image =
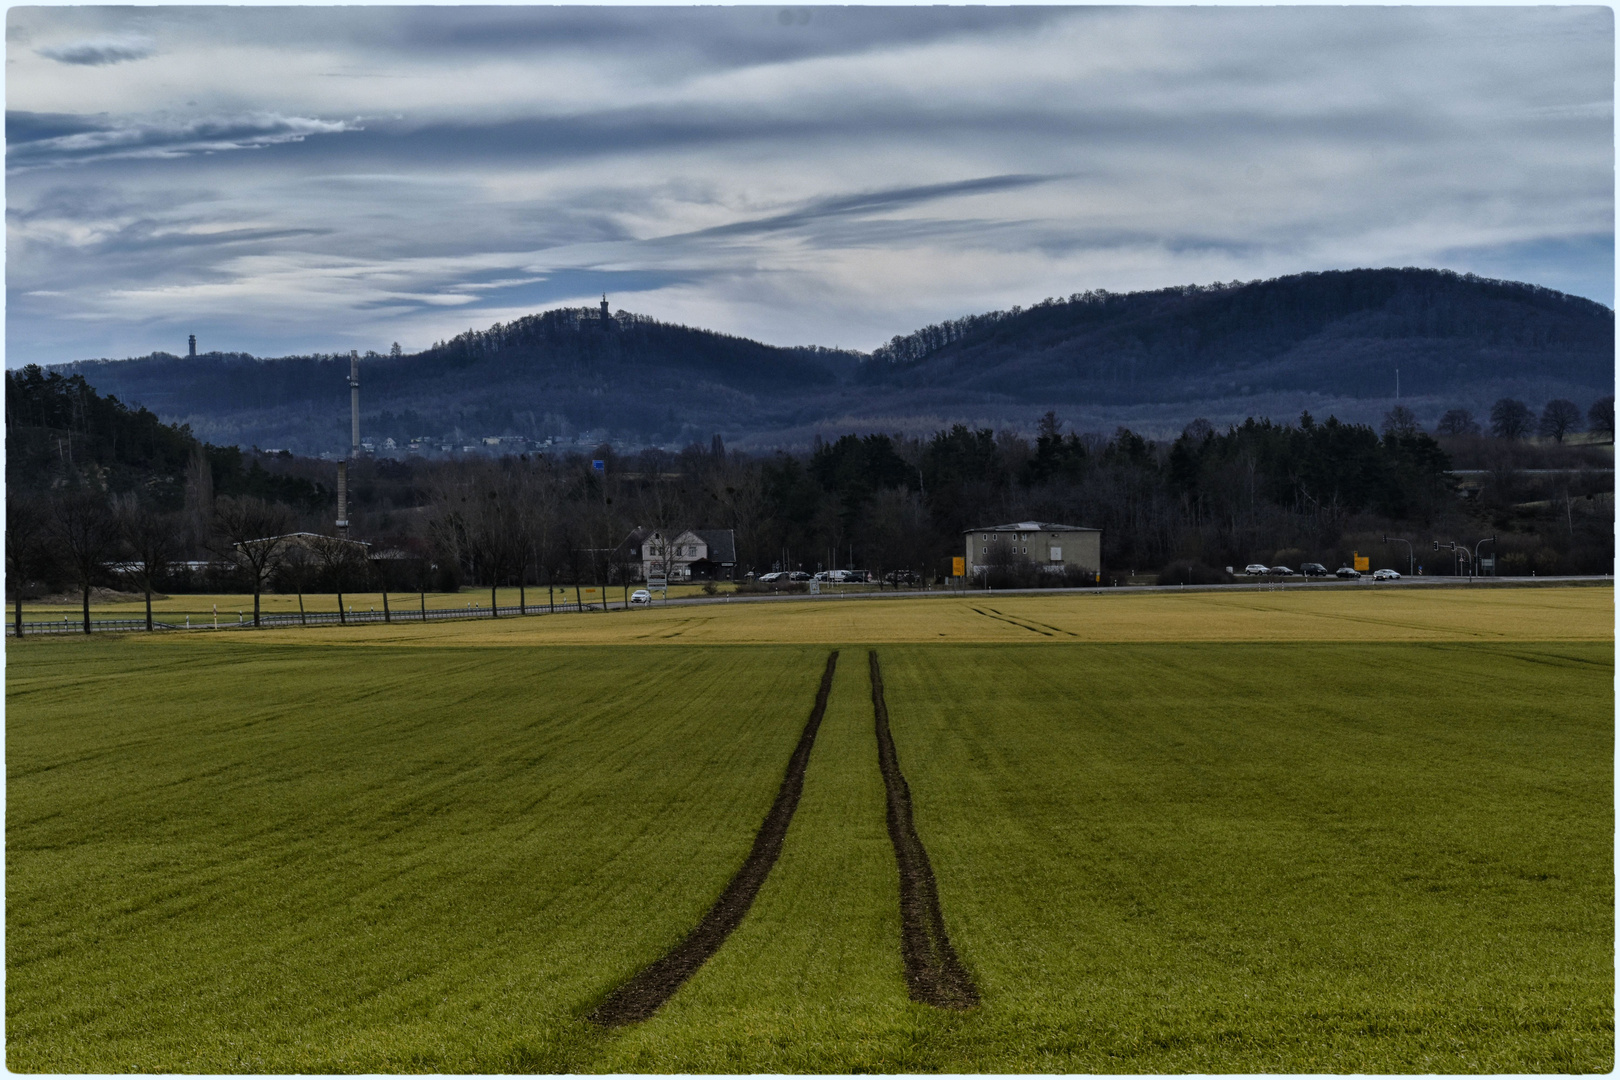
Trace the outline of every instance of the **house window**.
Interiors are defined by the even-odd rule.
[[[1059,546],[1050,546],[1050,561],[1057,562],[1062,562],[1062,548]]]

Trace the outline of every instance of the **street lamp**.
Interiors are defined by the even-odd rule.
[[[1478,576],[1479,556],[1479,549],[1484,543],[1488,542],[1495,543],[1497,539],[1495,535],[1478,541],[1474,548],[1474,573]],[[1494,572],[1494,553],[1493,555],[1493,574]]]
[[[1409,551],[1409,577],[1414,575],[1415,560],[1413,554],[1413,550],[1410,541],[1400,538],[1393,538],[1386,535],[1382,538],[1384,543],[1399,542],[1406,544]]]

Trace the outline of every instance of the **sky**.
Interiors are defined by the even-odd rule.
[[[1526,281],[1614,304],[1613,14],[1607,7],[1159,7],[459,7],[11,7],[6,24],[6,365],[185,351],[188,333],[206,350],[276,354],[420,347],[539,310],[596,303],[778,344],[869,349],[930,322],[1095,289],[1125,291],[1350,267],[1431,266]]]

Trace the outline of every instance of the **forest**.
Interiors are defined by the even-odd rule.
[[[955,424],[925,437],[850,433],[801,453],[728,451],[719,435],[679,452],[596,450],[453,460],[362,458],[350,463],[350,537],[364,544],[331,544],[311,557],[260,542],[295,532],[333,534],[335,464],[314,459],[207,445],[185,430],[97,393],[83,378],[29,368],[6,375],[8,590],[13,601],[72,588],[88,601],[92,587],[122,584],[144,590],[341,590],[377,574],[394,574],[393,588],[621,582],[634,571],[623,542],[633,527],[733,529],[741,575],[776,570],[861,569],[877,576],[908,570],[924,583],[942,580],[966,530],[1030,519],[1102,529],[1102,580],[1229,581],[1227,568],[1253,562],[1345,564],[1354,550],[1404,571],[1406,549],[1381,538],[1473,544],[1494,534],[1500,573],[1607,573],[1613,564],[1613,397],[1580,407],[1560,398],[1536,412],[1513,398],[1497,402],[1487,427],[1462,408],[1447,414],[1444,434],[1425,433],[1403,407],[1390,410],[1382,429],[1303,414],[1289,423],[1254,418],[1222,429],[1196,418],[1173,440],[1150,440],[1124,427],[1106,435],[1075,432],[1052,410],[1037,419],[1034,436]],[[990,586],[1055,584],[1029,566],[996,567]],[[1425,573],[1448,574],[1459,568],[1448,558],[1427,560]]]

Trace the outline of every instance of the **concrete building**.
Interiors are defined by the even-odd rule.
[[[639,565],[641,581],[667,574],[669,582],[701,580],[734,580],[736,560],[733,530],[685,530],[670,538],[653,529],[638,528],[626,540],[628,562]]]
[[[1101,570],[1100,546],[1101,530],[1046,522],[1020,522],[997,526],[983,527],[966,531],[966,563],[969,577],[979,576],[990,566],[1025,561],[1050,572],[1062,572],[1067,566],[1095,574]]]

